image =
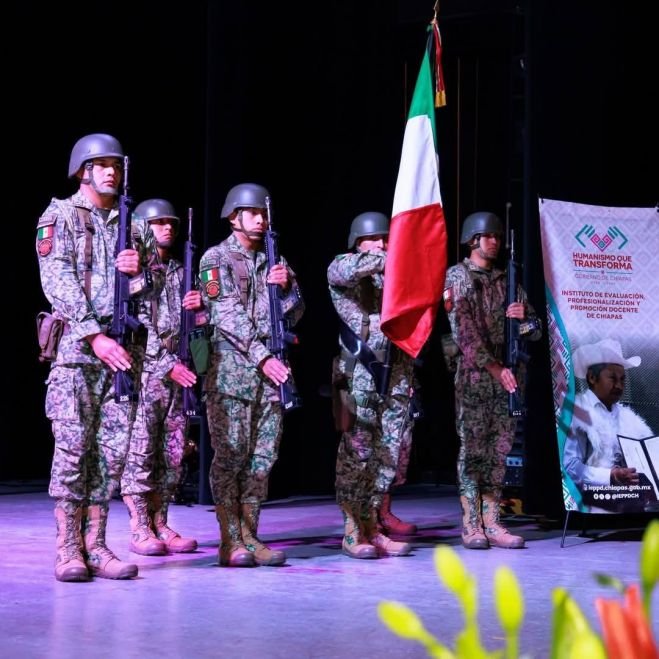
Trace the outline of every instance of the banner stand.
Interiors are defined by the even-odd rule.
[[[564,548],[567,529],[571,511],[572,512],[577,512],[579,511],[566,510],[565,520],[563,530],[560,546],[562,548]],[[582,530],[578,537],[587,537],[585,526],[582,525]]]
[[[566,516],[560,547],[564,547],[571,512],[603,515],[656,514],[659,506],[659,289],[654,262],[659,251],[659,207],[644,208],[599,206],[541,198],[539,204],[547,311],[547,329],[557,441]]]

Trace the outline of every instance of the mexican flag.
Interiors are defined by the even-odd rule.
[[[439,183],[435,125],[435,105],[433,95],[433,70],[430,51],[434,40],[434,62],[436,76],[441,72],[440,62],[441,44],[438,31],[435,26],[421,64],[405,130],[401,158],[395,191],[386,264],[381,325],[384,333],[395,344],[412,357],[416,357],[431,333],[442,294],[447,264],[447,236]],[[443,84],[437,84],[439,105],[443,94]]]

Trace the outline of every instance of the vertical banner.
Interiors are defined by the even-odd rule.
[[[649,512],[659,510],[659,270],[655,262],[659,257],[659,209],[653,208],[603,207],[541,198],[539,204],[547,306],[549,343],[558,448],[562,472],[563,496],[566,510],[609,513]]]

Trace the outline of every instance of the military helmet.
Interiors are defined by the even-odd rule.
[[[358,238],[379,235],[389,235],[389,218],[382,213],[376,212],[364,212],[354,218],[351,224],[348,242],[348,249],[353,249]]]
[[[155,198],[143,201],[137,205],[134,212],[140,217],[149,222],[159,219],[163,219],[167,218],[175,220],[174,225],[177,229],[180,222],[180,218],[176,214],[174,207],[170,202],[164,199]]]
[[[270,196],[268,190],[263,186],[253,183],[243,183],[235,186],[228,191],[221,213],[221,218],[228,218],[234,210],[241,208],[266,208],[266,198]]]
[[[489,233],[503,235],[503,226],[498,216],[490,212],[476,212],[471,214],[465,219],[462,227],[461,238],[460,240],[461,244],[468,244],[476,235]]]
[[[117,139],[110,135],[99,133],[95,133],[80,138],[75,144],[71,152],[68,174],[70,178],[74,176],[84,164],[86,162],[95,158],[114,157],[123,159],[124,155],[121,145]]]

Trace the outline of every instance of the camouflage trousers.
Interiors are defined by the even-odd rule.
[[[182,405],[182,388],[168,378],[163,379],[145,370],[142,376],[140,392],[136,415],[131,434],[125,468],[121,480],[121,494],[139,495],[152,491],[165,495],[173,494],[179,481],[184,450],[187,421]]]
[[[109,369],[99,363],[53,367],[48,378],[45,405],[46,416],[50,419],[55,443],[48,494],[56,498],[88,504],[96,504],[110,501],[117,487],[124,468],[129,439],[129,431],[134,415],[134,405],[130,403],[116,403],[114,399],[113,374]]]
[[[394,479],[392,483],[392,487],[402,486],[406,481],[411,454],[413,435],[413,424],[411,421],[406,423],[399,449],[398,465]]]
[[[402,467],[406,474],[411,440],[412,423],[409,417],[409,397],[399,395],[387,397],[384,402],[369,402],[367,392],[355,392],[357,404],[355,425],[351,431],[342,434],[337,455],[335,488],[337,503],[355,502],[360,503],[365,507],[379,507],[382,497],[389,492]],[[400,460],[403,452],[403,464]],[[362,402],[369,403],[365,407]]]
[[[250,401],[216,393],[208,393],[206,403],[209,431],[214,455],[210,470],[210,487],[215,505],[229,506],[234,503],[258,503],[267,500],[269,475],[277,458],[283,428],[281,407],[279,401]]]
[[[516,420],[508,416],[507,393],[502,386],[485,369],[462,369],[456,375],[456,426],[460,444],[457,465],[459,495],[471,497],[481,492],[492,492],[502,489],[506,467],[506,457],[511,449],[515,433]]]

